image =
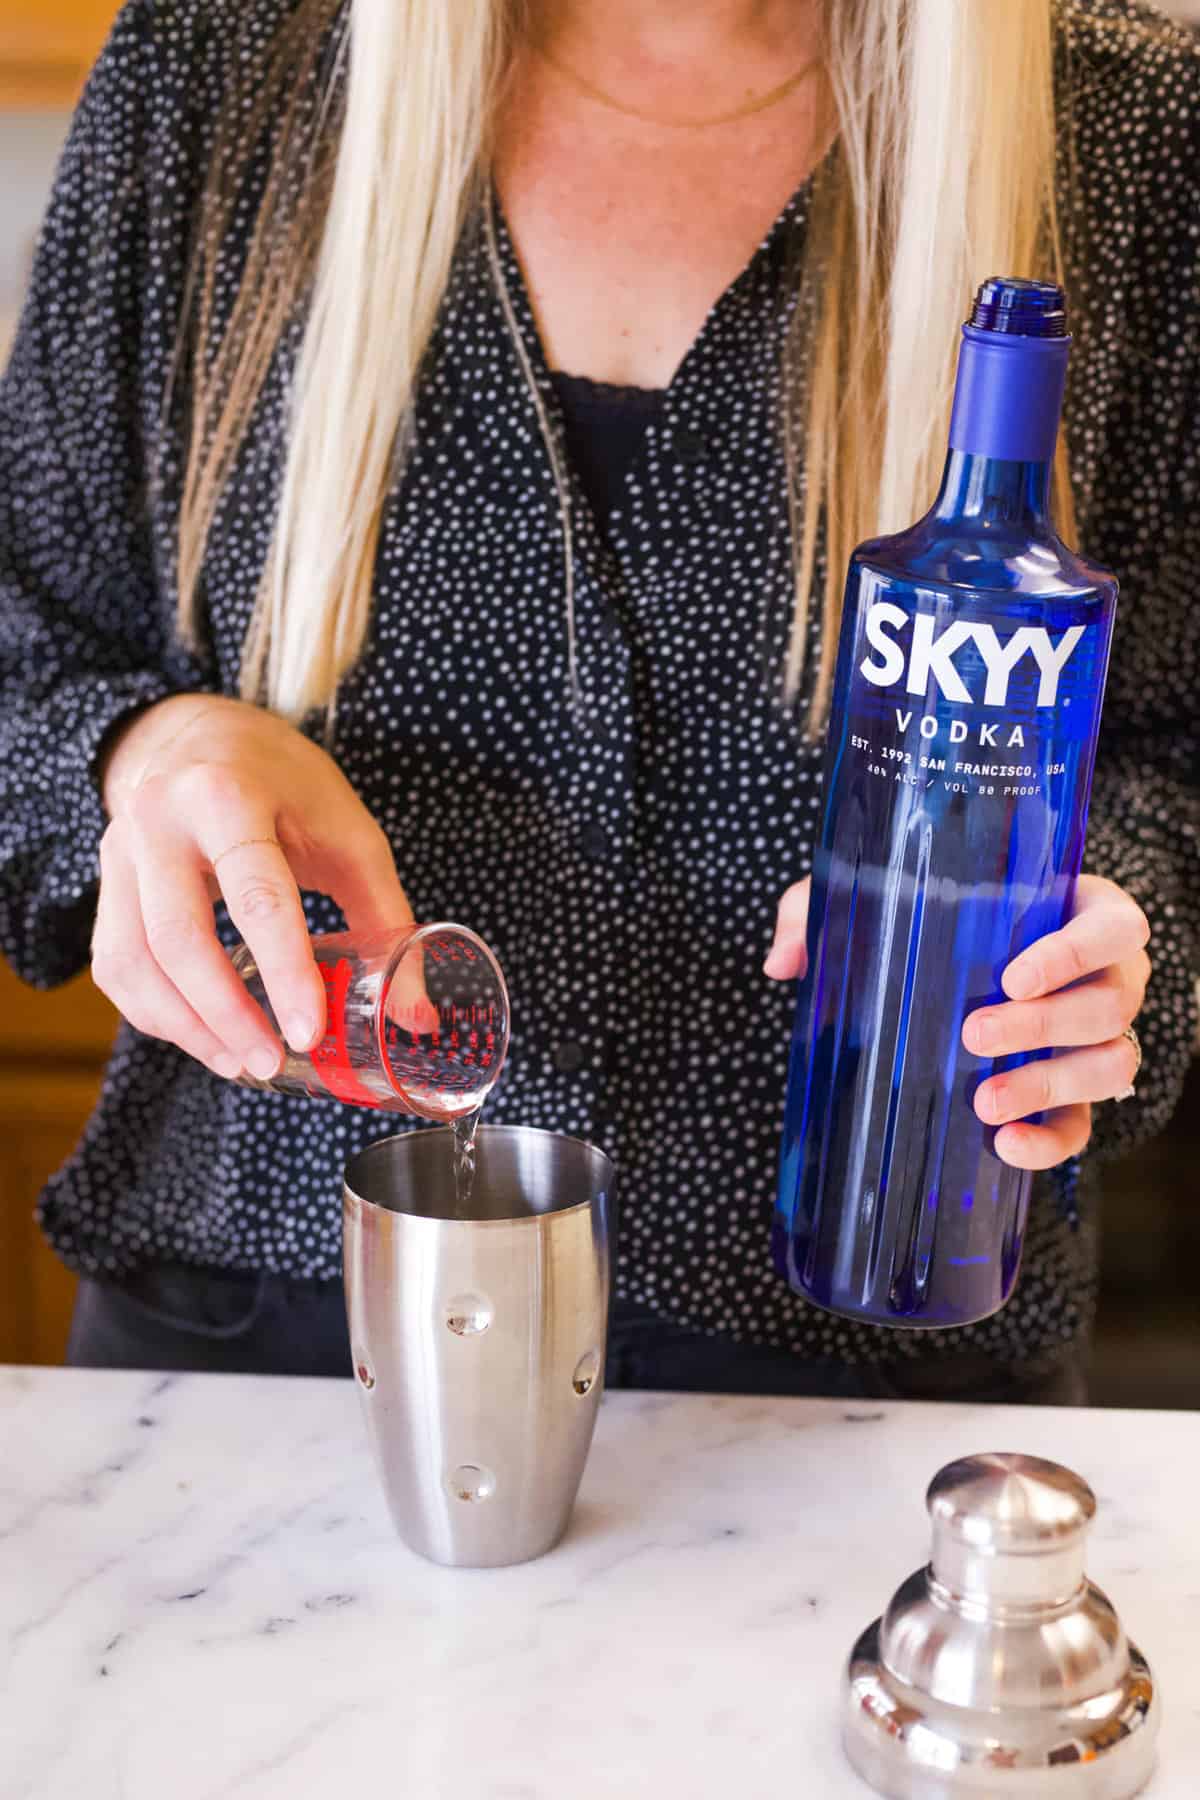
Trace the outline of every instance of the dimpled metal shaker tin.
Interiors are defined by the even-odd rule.
[[[843,1689],[843,1744],[853,1766],[878,1792],[895,1800],[957,1800],[957,1796],[1122,1800],[1139,1792],[1152,1770],[1160,1707],[1149,1667],[1124,1632],[1109,1599],[1084,1576],[1085,1536],[1096,1506],[1092,1491],[1079,1477],[1051,1461],[998,1452],[968,1457],[942,1468],[927,1492],[932,1528],[932,1561],[902,1584],[885,1613],[864,1632],[851,1654]]]
[[[567,1528],[589,1450],[602,1386],[609,1303],[613,1167],[604,1153],[581,1141],[533,1128],[484,1126],[477,1132],[474,1189],[463,1216],[458,1216],[450,1129],[418,1129],[375,1143],[355,1156],[347,1167],[344,1196],[344,1269],[352,1356],[373,1450],[396,1528],[410,1548],[439,1564],[481,1568],[523,1562],[551,1550]]]

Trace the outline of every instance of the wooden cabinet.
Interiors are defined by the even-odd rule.
[[[61,1362],[65,1348],[76,1282],[47,1246],[33,1215],[36,1198],[47,1177],[64,1162],[74,1148],[99,1092],[102,1069],[117,1025],[115,1012],[86,976],[48,995],[28,988],[0,960],[0,1362]]]
[[[2,0],[0,7],[0,106],[12,109],[73,108],[80,88],[110,29],[118,9],[118,0]]]

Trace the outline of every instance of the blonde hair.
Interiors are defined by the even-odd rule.
[[[300,0],[263,56],[245,63],[218,126],[192,270],[191,430],[179,523],[179,611],[185,637],[198,635],[200,578],[208,535],[277,345],[288,331],[299,336],[288,402],[286,448],[270,546],[242,659],[241,692],[294,719],[331,704],[368,637],[376,552],[385,498],[403,465],[417,384],[462,228],[485,195],[490,127],[518,23],[513,1]],[[785,436],[791,480],[796,601],[782,682],[787,697],[798,693],[818,634],[821,650],[808,670],[809,730],[819,731],[827,707],[846,558],[860,539],[907,523],[930,504],[940,472],[961,322],[975,285],[991,273],[1062,277],[1054,208],[1055,134],[1050,0],[825,0],[823,45],[832,147],[816,179],[787,367],[792,419]],[[218,342],[213,339],[215,266],[234,213],[243,163],[281,94],[288,98],[272,140],[272,165],[234,307]],[[541,416],[560,494],[571,699],[577,703],[569,510],[552,434]],[[1061,455],[1056,482],[1059,525],[1070,531],[1070,492]],[[491,237],[492,262],[511,329],[516,327]],[[809,614],[819,588],[821,629]]]

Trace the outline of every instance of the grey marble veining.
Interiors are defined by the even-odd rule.
[[[1009,1448],[1055,1457],[1078,1469],[1099,1493],[1089,1566],[1151,1659],[1164,1689],[1164,1728],[1150,1800],[1194,1800],[1200,1792],[1200,1545],[1193,1502],[1200,1473],[1200,1416],[627,1394],[606,1395],[573,1526],[557,1552],[517,1569],[450,1572],[422,1562],[395,1540],[376,1486],[351,1384],[314,1381],[0,1369],[0,1800],[292,1800],[378,1794],[402,1800],[766,1800],[785,1793],[830,1800],[866,1795],[838,1749],[836,1700],[841,1663],[857,1633],[928,1550],[923,1487],[940,1464],[970,1450]]]

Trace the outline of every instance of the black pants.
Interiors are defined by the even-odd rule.
[[[163,1265],[122,1284],[85,1279],[81,1282],[66,1359],[74,1366],[346,1376],[352,1374],[344,1299],[340,1282],[298,1281],[275,1275],[250,1275]],[[607,1387],[779,1395],[823,1395],[851,1400],[909,1398],[1084,1405],[1087,1398],[1083,1359],[1078,1347],[1037,1365],[999,1364],[978,1355],[943,1356],[870,1365],[808,1360],[786,1351],[741,1344],[689,1331],[640,1308],[616,1301],[607,1344]]]

